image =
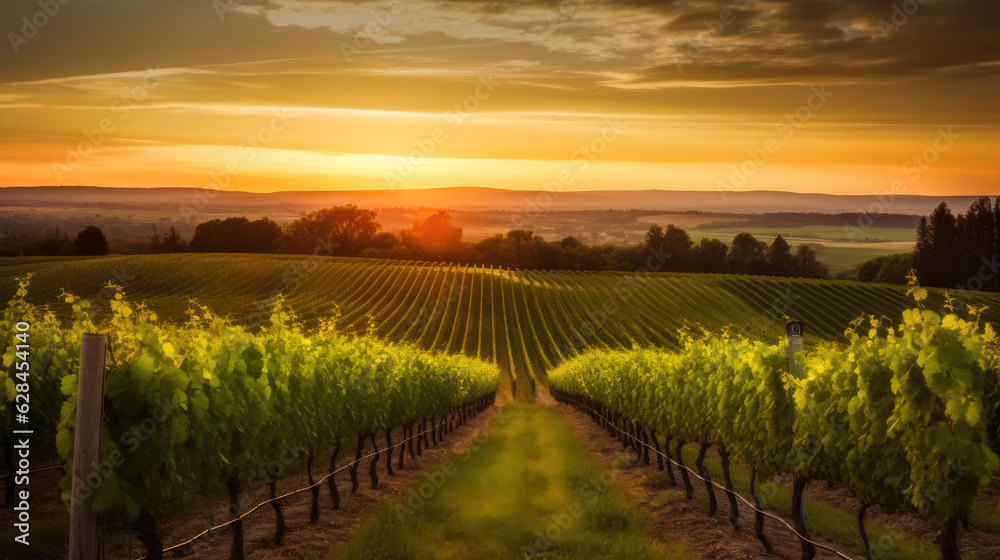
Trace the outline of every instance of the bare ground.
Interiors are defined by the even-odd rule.
[[[575,434],[591,452],[598,456],[606,468],[620,477],[633,499],[646,513],[655,538],[665,542],[682,537],[697,543],[705,543],[707,552],[704,558],[721,559],[780,558],[800,558],[801,550],[798,538],[771,518],[765,521],[765,536],[772,543],[775,554],[767,554],[753,532],[753,513],[742,500],[737,502],[741,513],[738,532],[733,532],[728,520],[728,501],[724,493],[717,490],[718,512],[712,519],[707,516],[707,502],[686,500],[683,486],[673,487],[664,473],[658,471],[655,458],[651,455],[650,468],[633,461],[623,462],[622,457],[635,457],[631,451],[625,452],[620,443],[593,422],[588,415],[571,406],[559,404],[544,387],[539,386],[537,401],[562,410]],[[937,535],[941,527],[913,513],[887,514],[876,506],[867,511],[866,524],[877,522],[888,528],[919,537],[937,546]],[[808,497],[848,512],[856,516],[862,504],[848,486],[816,480],[808,485]],[[973,553],[978,560],[1000,560],[1000,535],[972,527],[958,540],[962,554]],[[1000,490],[992,486],[981,489],[978,499],[995,507],[1000,505]],[[850,556],[844,545],[812,535],[812,540],[828,545]],[[696,499],[705,493],[703,483],[692,478]],[[770,481],[791,488],[791,476],[780,476]],[[820,550],[816,558],[839,558],[834,554]],[[681,484],[679,473],[675,471],[677,482]],[[719,458],[713,449],[709,454]]]
[[[768,554],[753,534],[753,514],[741,503],[740,531],[734,532],[727,521],[728,505],[724,495],[718,491],[719,513],[709,519],[702,485],[693,479],[696,501],[686,501],[683,489],[671,486],[665,474],[658,471],[653,457],[649,468],[620,460],[630,454],[586,415],[567,405],[559,407],[575,435],[615,478],[633,502],[645,512],[653,539],[666,544],[680,540],[701,545],[704,559],[799,558],[800,550],[797,538],[772,520],[767,520],[765,532],[777,554]],[[386,502],[399,502],[427,469],[467,450],[475,436],[490,422],[499,407],[492,407],[449,435],[442,446],[428,448],[415,459],[405,456],[405,469],[388,478],[385,473],[383,453],[379,463],[379,489],[369,489],[368,461],[363,461],[358,472],[362,483],[358,493],[351,496],[348,472],[336,475],[342,498],[340,511],[332,511],[332,500],[324,484],[320,496],[321,517],[317,524],[310,524],[311,495],[307,492],[282,500],[288,531],[283,546],[274,547],[274,512],[268,505],[248,517],[245,523],[247,555],[249,559],[300,558],[309,550],[324,550],[346,543],[359,525]],[[174,519],[160,528],[166,546],[188,539],[208,527],[211,521],[226,519],[227,509],[224,495],[206,501],[198,515]],[[60,496],[59,484],[63,471],[56,469],[33,475],[31,484],[32,520],[42,520],[69,513]],[[935,543],[938,526],[912,514],[887,515],[878,508],[871,508],[866,519],[901,529]],[[809,486],[809,497],[855,514],[860,506],[851,489],[814,480]],[[1000,560],[1000,536],[972,528],[960,541],[963,552],[974,552],[979,560]],[[138,558],[144,553],[141,544],[125,530],[109,536],[106,544],[109,558]],[[186,557],[228,559],[232,539],[225,529],[207,540],[208,546]],[[308,485],[304,472],[280,480],[278,494]],[[991,488],[982,490],[980,499],[995,505],[1000,499],[1000,492]],[[267,498],[265,490],[250,493],[244,503],[244,509]],[[12,527],[14,511],[0,507],[0,525]],[[552,406],[558,406],[548,393],[539,390],[537,401]],[[48,550],[38,558],[64,557],[55,550]],[[821,551],[817,558],[836,558]],[[843,551],[843,546],[817,539]],[[344,453],[338,466],[350,461]],[[392,434],[398,442],[399,429]],[[50,461],[38,467],[55,465]]]
[[[709,518],[707,504],[697,500],[686,501],[683,486],[672,487],[665,473],[658,470],[653,456],[648,467],[632,461],[622,461],[623,450],[621,444],[611,437],[585,414],[567,405],[557,405],[572,430],[580,440],[614,477],[615,482],[646,515],[652,537],[658,542],[669,544],[684,541],[693,544],[705,560],[751,560],[769,558],[795,559],[801,557],[801,548],[797,537],[773,520],[766,520],[764,533],[773,546],[774,553],[768,553],[753,533],[753,513],[741,501],[739,531],[734,532],[728,520],[728,503],[722,492],[715,492],[719,500],[718,511],[714,517]],[[705,492],[702,482],[692,478],[696,498]],[[833,554],[819,549],[816,558],[822,560],[839,558]],[[838,548],[835,544],[821,539],[812,540]]]
[[[877,522],[889,527],[898,529],[937,545],[937,535],[941,527],[914,513],[887,514],[877,507],[871,507],[867,512],[866,523]],[[862,505],[852,489],[840,484],[829,484],[824,481],[814,481],[809,484],[808,493],[810,499],[818,500],[856,515]],[[960,551],[964,554],[971,552],[980,560],[1000,560],[1000,535],[987,532],[972,527],[959,540]],[[978,499],[995,504],[996,491],[984,488],[980,491]],[[790,486],[789,477],[785,477],[784,486]],[[775,482],[783,482],[779,479]]]
[[[398,470],[398,452],[393,457],[395,476],[386,475],[384,441],[379,441],[382,451],[377,468],[379,480],[377,489],[370,489],[369,460],[363,460],[359,467],[360,488],[356,494],[350,494],[350,475],[346,470],[336,475],[341,501],[339,510],[332,510],[332,499],[325,482],[320,487],[320,518],[316,524],[310,523],[311,493],[307,491],[282,500],[282,507],[288,528],[282,546],[274,545],[275,515],[271,505],[264,506],[244,519],[246,554],[247,560],[267,560],[281,558],[300,558],[310,551],[319,551],[323,558],[329,549],[349,541],[354,531],[383,505],[403,500],[410,489],[416,485],[425,471],[468,450],[477,436],[489,423],[499,408],[492,406],[454,431],[435,447],[424,448],[422,455],[410,459],[408,451],[404,459],[404,470]],[[214,524],[227,520],[228,505],[223,495],[213,503],[209,503],[196,516],[174,520],[160,528],[164,544],[168,546],[187,540]],[[223,529],[205,538],[197,550],[186,554],[184,558],[213,559],[229,559],[232,542],[231,531]],[[278,495],[309,486],[305,472],[279,480],[277,491]],[[109,558],[129,558],[128,534],[116,535]],[[243,511],[267,499],[266,488],[249,494],[243,503]],[[145,554],[142,547],[133,537],[131,558],[137,558]],[[342,454],[338,467],[354,460]],[[401,440],[401,432],[398,428],[393,434],[394,442]],[[323,469],[314,467],[316,474]]]

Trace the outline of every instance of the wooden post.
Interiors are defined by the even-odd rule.
[[[804,324],[800,321],[789,321],[786,326],[788,338],[788,346],[789,372],[795,377],[799,379],[803,377],[802,365],[801,362],[795,361],[794,355],[803,351],[803,340]]]
[[[796,531],[801,535],[800,542],[802,549],[802,560],[811,560],[815,557],[816,549],[809,541],[810,537],[808,532],[805,518],[806,502],[805,490],[808,479],[796,473],[793,477],[793,489],[791,513]],[[788,341],[789,372],[798,379],[803,379],[803,370],[801,360],[796,360],[795,355],[802,352],[804,325],[801,321],[789,321],[786,325]],[[793,406],[793,423],[794,421],[794,404]]]
[[[78,386],[72,479],[71,517],[69,541],[69,560],[97,560],[97,524],[96,515],[87,499],[97,488],[88,488],[88,477],[96,472],[100,457],[100,441],[104,386],[105,348],[106,340],[104,335],[84,334],[81,341],[81,351]]]

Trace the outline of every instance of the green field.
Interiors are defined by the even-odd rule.
[[[307,324],[339,312],[339,325],[347,332],[362,333],[371,328],[379,337],[437,350],[494,360],[524,389],[554,366],[586,349],[644,346],[676,347],[678,329],[695,324],[712,331],[728,327],[756,337],[776,338],[783,333],[785,316],[803,320],[811,340],[838,340],[848,323],[861,314],[895,317],[910,304],[904,287],[851,282],[703,274],[539,272],[359,259],[281,255],[213,255],[185,254],[89,258],[12,258],[0,261],[0,297],[9,298],[15,290],[15,278],[34,272],[28,300],[66,312],[59,296],[63,290],[99,303],[110,294],[100,287],[112,281],[122,284],[128,297],[145,303],[164,318],[181,321],[194,301],[251,326],[266,316],[274,297],[280,293]],[[986,319],[1000,322],[1000,301],[995,294],[967,293],[968,301],[991,306]],[[933,290],[931,304],[941,306],[943,294]]]
[[[851,230],[842,226],[820,225],[811,225],[796,227],[741,227],[731,228],[721,227],[717,228],[705,227],[694,228],[689,231],[692,238],[699,239],[705,237],[731,238],[740,233],[749,233],[760,239],[770,241],[780,234],[786,238],[804,242],[811,240],[819,242],[826,240],[852,240],[859,243],[864,242],[864,238],[898,242],[915,242],[916,236],[915,228],[870,227],[863,230],[863,234],[852,234]]]
[[[817,259],[828,266],[829,270],[833,274],[848,270],[866,261],[876,257],[903,252],[902,250],[876,247],[880,244],[862,244],[856,247],[833,247],[824,245],[815,248]]]
[[[717,238],[730,245],[735,236],[740,233],[750,233],[759,240],[771,244],[779,233],[793,248],[803,243],[812,244],[819,261],[827,265],[833,273],[844,271],[872,258],[884,255],[912,251],[915,240],[915,230],[911,228],[897,228],[873,227],[863,230],[863,234],[853,234],[841,226],[819,225],[796,227],[742,227],[738,228],[714,227],[697,228],[689,230],[689,234],[696,243],[703,238]],[[865,242],[865,236],[870,240],[880,240]]]

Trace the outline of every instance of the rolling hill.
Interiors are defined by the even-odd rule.
[[[777,338],[783,334],[785,316],[805,321],[807,340],[837,341],[851,321],[862,314],[895,317],[911,303],[903,287],[849,282],[701,274],[647,273],[594,273],[523,271],[379,260],[283,255],[224,255],[186,254],[87,258],[12,258],[0,261],[0,297],[9,298],[16,288],[15,278],[33,273],[28,299],[66,313],[60,297],[62,290],[90,299],[99,310],[113,292],[100,288],[110,281],[123,286],[128,298],[143,302],[162,317],[180,322],[195,302],[252,328],[267,318],[275,297],[281,295],[308,326],[320,318],[339,314],[338,324],[347,332],[362,333],[369,330],[386,339],[445,352],[462,353],[495,361],[523,388],[544,377],[547,370],[587,348],[647,346],[677,347],[679,329],[697,325],[712,333],[727,328],[756,337]],[[994,294],[963,293],[970,303],[990,306],[986,319],[1000,322],[1000,297]],[[943,293],[933,290],[932,305],[943,305]]]
[[[189,188],[116,188],[83,186],[61,187],[12,187],[0,187],[0,206],[47,206],[130,205],[138,207],[160,207],[174,210],[183,205],[198,207],[201,203],[216,209],[249,210],[261,208],[307,210],[351,203],[365,208],[436,207],[455,209],[487,209],[517,211],[632,209],[717,212],[746,214],[770,212],[815,212],[818,208],[829,213],[861,213],[928,214],[943,200],[953,209],[966,209],[977,197],[970,196],[870,195],[842,195],[772,191],[742,191],[738,192],[657,190],[610,190],[550,192],[535,190],[511,190],[481,187],[450,187],[426,189],[259,192],[217,191]]]

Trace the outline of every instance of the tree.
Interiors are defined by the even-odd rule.
[[[558,256],[552,268],[563,270],[579,270],[597,271],[605,269],[605,262],[597,250],[585,245],[575,237],[569,236],[553,244],[558,248]]]
[[[381,226],[376,220],[376,211],[361,209],[353,205],[333,207],[312,212],[285,227],[282,249],[286,252],[325,255],[356,256],[363,249],[370,246],[374,238],[381,230]]]
[[[1000,196],[998,196],[993,204],[993,254],[989,256],[991,260],[996,257],[1000,257]],[[987,289],[996,292],[1000,292],[1000,274],[994,274],[992,279],[985,283]]]
[[[919,279],[926,283],[930,283],[930,279],[933,274],[932,267],[933,259],[931,234],[929,225],[926,217],[921,217],[918,223],[916,235],[917,235],[913,263]]]
[[[908,282],[908,276],[914,265],[914,253],[901,253],[886,256],[875,280],[877,282],[903,285]]]
[[[663,229],[657,224],[653,224],[648,230],[644,238],[644,245],[647,247],[654,247],[658,248],[664,245],[665,241],[665,237]]]
[[[793,260],[790,247],[780,234],[779,234],[767,250],[766,255],[768,274],[774,276],[790,276],[793,272]]]
[[[391,232],[380,232],[374,236],[371,242],[371,247],[381,251],[388,251],[400,244],[400,238]]]
[[[993,234],[994,246],[994,256],[1000,257],[1000,197],[997,197],[994,202],[993,213],[994,230]],[[1000,274],[995,274],[993,279],[990,280],[987,285],[994,291],[1000,291]]]
[[[728,248],[725,243],[717,239],[702,238],[699,245],[694,250],[695,269],[701,272],[719,273],[726,272],[728,268],[727,260]]]
[[[447,211],[441,210],[426,218],[423,222],[414,221],[412,228],[401,232],[401,237],[407,245],[415,252],[426,254],[429,258],[436,259],[452,256],[460,245],[463,233],[463,229],[454,224],[453,219]]]
[[[686,231],[673,225],[668,225],[664,237],[662,249],[663,253],[657,258],[664,258],[663,270],[672,271],[687,271],[692,270],[691,254],[693,243]]]
[[[187,244],[180,236],[180,234],[172,225],[165,236],[158,233],[150,237],[150,253],[175,253],[187,251]]]
[[[74,245],[67,237],[50,237],[33,242],[27,245],[24,249],[24,256],[57,256],[74,254]]]
[[[693,243],[686,231],[671,224],[665,231],[659,225],[653,224],[645,234],[644,245],[644,251],[635,266],[643,266],[652,271],[685,271],[691,269],[691,254]]]
[[[282,233],[281,228],[278,224],[266,217],[263,217],[248,224],[247,240],[244,246],[244,251],[254,253],[270,253],[274,252],[278,249]]]
[[[942,287],[953,287],[959,282],[961,261],[957,221],[945,202],[942,202],[932,213],[929,220],[930,257],[929,268],[926,281],[922,278],[920,279],[928,285]]]
[[[954,274],[955,278],[969,278],[967,272],[975,261],[979,259],[975,255],[978,250],[975,241],[974,219],[968,214],[959,213],[956,218],[956,245],[958,253],[953,256],[955,267]]]
[[[765,272],[767,262],[765,252],[768,246],[764,242],[757,240],[752,234],[744,232],[736,235],[733,240],[728,257],[730,268],[734,273],[743,274],[761,274]]]
[[[992,262],[993,257],[997,255],[996,225],[993,207],[989,198],[981,197],[974,202],[964,216],[960,216],[959,220],[962,225],[959,229],[959,246],[963,253],[963,262],[959,280],[964,284],[968,284],[970,279],[979,276],[980,267],[986,262]],[[985,279],[980,279],[986,288],[992,288]]]
[[[244,217],[231,217],[224,220],[217,219],[198,224],[189,246],[190,250],[194,252],[220,252],[233,253],[237,252],[252,253],[270,253],[276,249],[281,235],[281,229],[276,223],[265,217],[252,221]]]
[[[867,260],[858,265],[856,275],[856,279],[861,282],[874,282],[878,277],[882,267],[887,259],[887,255],[881,255]]]
[[[534,235],[532,231],[516,229],[510,231],[505,235],[497,234],[476,244],[476,261],[516,269],[538,269],[551,268],[551,264],[557,261],[559,254],[559,247],[548,243],[540,236]]]
[[[883,255],[868,260],[859,265],[857,272],[857,280],[865,282],[875,282],[895,284],[904,284],[908,282],[907,276],[914,267],[914,253],[899,253],[901,254]]]
[[[90,255],[107,255],[109,251],[108,243],[102,230],[95,226],[91,225],[80,231],[77,236],[74,243],[74,254],[79,256]]]
[[[830,273],[828,267],[817,260],[815,250],[808,244],[800,244],[797,250],[794,258],[793,267],[795,276],[809,278],[830,278]]]

